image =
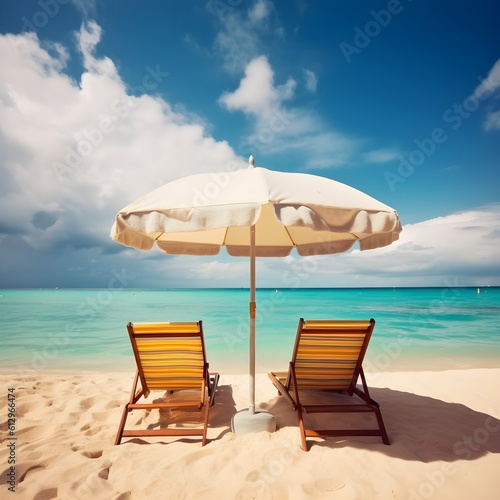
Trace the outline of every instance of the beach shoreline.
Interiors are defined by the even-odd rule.
[[[484,368],[491,369],[500,368],[500,359],[495,351],[489,353],[484,350],[478,353],[472,351],[468,354],[463,352],[458,353],[454,352],[438,354],[430,350],[419,352],[410,352],[400,349],[395,342],[384,350],[375,352],[369,347],[364,362],[364,369],[366,374],[409,372],[430,371],[437,372],[455,370],[471,370]],[[135,363],[131,348],[129,355],[107,360],[93,359],[86,357],[77,357],[73,359],[60,356],[40,364],[38,358],[26,361],[14,367],[10,366],[0,366],[0,374],[29,375],[54,373],[55,374],[74,373],[133,373],[135,369]],[[218,353],[209,353],[211,370],[224,374],[244,375],[249,373],[248,361],[232,360]],[[286,370],[291,352],[273,352],[256,355],[256,373],[267,373],[274,370]]]
[[[256,376],[256,403],[276,416],[278,431],[237,436],[230,431],[230,419],[235,412],[248,406],[248,375],[222,375],[215,403],[211,410],[207,445],[202,448],[200,442],[182,438],[126,439],[120,447],[113,444],[123,406],[128,401],[134,372],[102,372],[63,370],[18,374],[11,370],[1,369],[3,393],[15,389],[15,490],[19,498],[91,498],[95,499],[160,498],[168,491],[171,498],[243,499],[376,498],[469,498],[494,499],[500,485],[500,396],[497,389],[500,368],[477,368],[463,370],[366,373],[372,397],[379,402],[391,443],[390,447],[383,445],[378,437],[311,439],[308,453],[301,450],[296,416],[263,373]],[[0,491],[8,491],[8,447],[3,443],[0,458],[3,473],[0,482]],[[156,425],[158,417],[141,411],[130,419],[135,426]],[[0,403],[1,421],[5,423],[8,407],[7,398]]]

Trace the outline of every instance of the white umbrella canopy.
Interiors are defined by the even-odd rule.
[[[192,175],[168,183],[138,199],[119,212],[111,232],[112,239],[124,245],[143,250],[150,250],[155,243],[160,250],[169,254],[218,255],[221,246],[225,246],[229,256],[250,256],[250,228],[255,224],[256,232],[255,252],[257,256],[287,256],[294,247],[300,256],[346,252],[358,240],[361,251],[388,245],[398,239],[401,228],[399,217],[395,210],[358,190],[330,179],[309,174],[279,172],[257,167],[230,172]]]
[[[141,250],[149,250],[155,245],[166,254],[217,255],[223,245],[231,256],[250,256],[250,415],[255,414],[255,257],[281,257],[289,255],[294,247],[300,256],[332,254],[348,251],[357,241],[361,250],[372,249],[388,245],[397,240],[401,231],[400,218],[395,210],[358,190],[328,178],[308,174],[280,172],[254,166],[251,156],[249,168],[229,172],[209,173],[188,176],[168,183],[134,201],[119,212],[111,231],[111,238],[121,244]]]

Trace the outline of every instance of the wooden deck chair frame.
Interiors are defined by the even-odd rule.
[[[137,367],[129,401],[124,408],[114,445],[119,445],[124,437],[174,436],[201,436],[203,447],[206,443],[206,438],[210,407],[213,403],[219,377],[219,373],[210,373],[205,351],[202,321],[194,322],[150,323],[128,323],[127,328],[132,346]],[[132,411],[141,409],[147,410],[158,409],[168,409],[205,412],[202,428],[166,428],[142,430],[138,429],[125,429],[128,414]],[[181,401],[150,402],[137,402],[142,398],[146,399],[152,391],[164,391],[168,394],[184,392],[188,396]]]
[[[307,451],[307,437],[333,436],[380,436],[384,444],[388,445],[389,441],[378,403],[371,398],[369,392],[362,366],[363,361],[375,324],[374,318],[368,321],[340,320],[305,320],[300,318],[294,349],[288,372],[269,372],[268,377],[297,413],[302,449]],[[374,412],[379,427],[375,429],[306,429],[303,413],[335,413],[338,412]],[[362,403],[348,404],[302,404],[299,394],[306,390],[339,392],[346,391],[350,396],[357,395]],[[362,388],[357,387],[358,377],[361,378]]]

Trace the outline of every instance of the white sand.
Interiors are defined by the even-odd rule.
[[[319,439],[310,442],[310,451],[302,452],[295,414],[282,398],[277,399],[275,389],[265,374],[257,377],[257,402],[274,414],[279,428],[277,432],[238,436],[230,432],[230,420],[235,411],[247,407],[248,379],[245,375],[222,376],[215,405],[211,410],[211,425],[206,446],[186,439],[160,438],[155,442],[126,438],[120,447],[113,444],[123,405],[128,400],[133,374],[115,373],[86,373],[19,375],[3,372],[0,405],[1,438],[0,459],[0,497],[43,500],[52,498],[73,499],[301,499],[324,498],[347,499],[458,499],[497,500],[500,496],[500,369],[475,369],[459,371],[388,373],[366,374],[373,398],[380,403],[391,444],[385,447],[379,438]],[[7,387],[14,387],[16,396],[16,493],[9,497],[8,466],[10,439],[7,426]],[[131,419],[132,423],[153,424],[158,415],[137,411]],[[333,417],[342,420],[350,416],[338,415]]]

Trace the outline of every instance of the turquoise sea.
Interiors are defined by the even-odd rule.
[[[145,290],[115,289],[43,290],[0,290],[0,368],[14,371],[65,370],[130,371],[135,367],[125,326],[127,322],[203,320],[207,353],[211,368],[222,373],[247,373],[249,348],[248,289],[201,289]],[[438,288],[261,289],[257,290],[257,330],[256,367],[257,373],[286,368],[290,358],[299,318],[313,319],[376,319],[376,325],[365,362],[365,371],[434,370],[500,366],[500,287],[470,288]]]

